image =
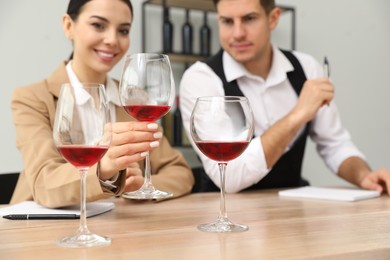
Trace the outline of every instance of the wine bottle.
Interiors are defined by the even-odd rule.
[[[182,144],[182,134],[183,130],[182,119],[181,115],[180,108],[179,96],[176,96],[176,107],[175,111],[173,115],[173,142],[174,146],[181,146]]]
[[[211,30],[209,26],[208,25],[208,16],[207,12],[204,12],[203,20],[203,24],[200,29],[200,55],[205,56],[210,56],[211,44]]]
[[[170,20],[170,15],[169,8],[164,5],[163,10],[164,13],[163,18],[163,52],[166,53],[172,53],[173,51],[173,25]]]
[[[190,13],[188,9],[186,9],[186,17],[185,22],[182,27],[182,50],[183,54],[192,54],[193,52],[192,46],[193,42],[193,30],[192,26],[190,22]]]

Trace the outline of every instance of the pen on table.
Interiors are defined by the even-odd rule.
[[[12,214],[8,215],[4,215],[3,218],[13,220],[52,220],[57,219],[55,220],[62,219],[78,219],[79,217],[79,215],[75,214]]]

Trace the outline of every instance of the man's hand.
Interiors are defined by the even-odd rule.
[[[382,168],[374,171],[366,175],[363,179],[360,185],[362,188],[370,190],[376,190],[381,192],[382,193],[387,193],[390,197],[390,169],[386,169]]]
[[[330,79],[322,78],[321,79],[309,80],[306,81],[302,89],[297,103],[292,112],[298,116],[304,125],[315,117],[319,109],[324,105],[330,103],[334,96],[334,87],[329,80]]]

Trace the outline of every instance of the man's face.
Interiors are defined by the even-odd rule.
[[[217,9],[220,38],[220,42],[224,50],[228,52],[234,59],[243,64],[254,62],[260,58],[268,50],[270,50],[271,42],[271,32],[276,26],[278,18],[278,15],[273,15],[273,11],[267,15],[259,0],[221,0],[217,5]]]

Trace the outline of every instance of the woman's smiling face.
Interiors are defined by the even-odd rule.
[[[131,11],[127,5],[120,0],[91,0],[83,6],[77,19],[74,21],[67,15],[64,16],[63,21],[64,30],[67,37],[73,41],[74,52],[73,53],[73,68],[81,81],[92,80],[91,77],[105,78],[106,74],[118,63],[128,50],[130,43],[129,33],[131,28],[132,16]]]

